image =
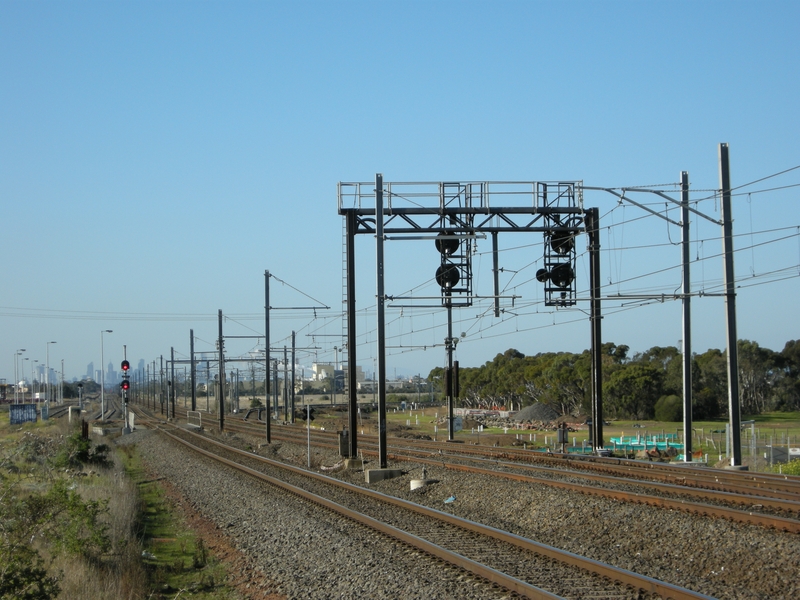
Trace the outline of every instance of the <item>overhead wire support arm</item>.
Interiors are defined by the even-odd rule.
[[[320,306],[313,306],[291,307],[278,307],[270,306],[270,310],[312,310],[314,311],[323,309],[330,310],[330,307],[326,305]]]
[[[619,193],[613,188],[582,186],[582,190],[599,191],[603,191],[618,197],[621,201],[625,201],[642,209],[672,224],[680,227],[682,224],[667,217],[660,213],[630,199],[624,192],[631,192],[650,193],[661,197],[678,206],[682,207],[683,203],[658,190],[644,188],[630,187],[620,188],[623,193]],[[721,220],[717,220],[707,215],[696,209],[688,207],[688,211],[716,225],[720,225],[724,224]]]
[[[318,306],[310,307],[290,307],[296,309],[302,309],[306,310],[321,309],[323,308],[327,310],[331,308],[315,298],[314,298],[275,276],[273,273],[266,272],[267,276],[290,288],[295,291],[309,299],[313,301],[318,303]],[[279,309],[278,307],[269,307],[274,310]]]

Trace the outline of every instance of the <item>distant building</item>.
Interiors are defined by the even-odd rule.
[[[329,364],[312,363],[312,370],[313,374],[312,379],[315,381],[321,381],[329,378],[333,378],[335,370],[334,365]]]

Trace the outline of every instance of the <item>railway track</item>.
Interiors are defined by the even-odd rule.
[[[537,598],[639,598],[643,597],[708,598],[702,594],[582,557],[477,523],[325,476],[235,449],[207,437],[161,423],[158,428],[166,435],[205,456],[329,510],[400,541],[421,552],[461,568],[477,577],[524,597]]]
[[[747,485],[754,477],[736,472],[729,478],[730,473],[716,469],[709,475],[700,473],[701,469],[663,466],[667,471],[665,484],[664,477],[642,478],[641,473],[661,474],[660,470],[648,464],[632,478],[624,475],[633,470],[626,460],[621,470],[581,469],[586,463],[545,457],[545,462],[556,466],[535,465],[528,457],[532,452],[521,455],[526,461],[512,459],[520,454],[514,453],[508,458],[505,451],[498,453],[496,448],[439,443],[434,444],[391,437],[389,451],[391,460],[442,466],[450,469],[557,487],[588,495],[653,506],[766,527],[793,533],[800,533],[800,493],[791,491],[798,482],[784,476],[780,478],[756,478],[762,485],[753,489]],[[273,425],[273,438],[305,445],[307,432],[303,427]],[[256,424],[228,418],[226,422],[226,431],[256,436],[264,436],[264,424]],[[312,445],[338,450],[338,434],[313,430]],[[367,435],[359,439],[364,455],[377,456],[377,447]],[[716,487],[705,487],[709,478],[719,478],[721,474],[723,478]],[[762,482],[771,480],[782,485],[765,486]],[[679,469],[682,477],[672,477],[671,472]],[[701,484],[693,479],[700,474]],[[730,485],[729,479],[738,483]]]

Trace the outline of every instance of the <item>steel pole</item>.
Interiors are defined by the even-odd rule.
[[[190,351],[191,389],[191,411],[197,411],[196,404],[196,368],[194,348],[194,338],[193,329],[190,329]]]
[[[683,408],[684,462],[692,462],[692,355],[691,332],[691,302],[690,263],[689,180],[688,172],[682,171],[680,175],[681,179],[682,265],[682,318],[683,390]]]
[[[218,334],[219,356],[219,389],[218,391],[219,397],[218,401],[219,405],[219,429],[221,433],[224,429],[224,415],[225,411],[224,400],[224,380],[225,376],[224,353],[223,320],[222,310],[218,309]]]
[[[728,143],[720,143],[719,148],[719,161],[720,185],[722,197],[721,210],[723,241],[724,271],[725,302],[727,329],[727,362],[729,417],[731,445],[731,466],[741,466],[740,411],[738,357],[736,313],[736,302],[733,239],[731,207],[731,192]]]
[[[296,338],[295,331],[292,331],[291,340],[292,340],[291,357],[291,388],[290,392],[291,400],[291,423],[295,422],[295,373],[296,351]]]
[[[600,261],[599,214],[598,208],[591,208],[586,210],[585,221],[585,227],[588,235],[590,258],[589,262],[590,272],[590,308],[592,359],[592,441],[594,451],[604,450],[603,429],[602,381],[602,356],[601,307]]]
[[[386,399],[385,331],[384,263],[383,202],[383,195],[382,190],[383,182],[382,174],[376,174],[375,190],[376,198],[376,264],[377,304],[377,356],[378,382],[379,440],[379,468],[387,468],[387,446]]]
[[[348,403],[349,457],[355,459],[358,455],[357,430],[358,407],[357,398],[356,355],[356,309],[355,286],[355,238],[356,224],[355,213],[349,212],[346,217],[346,264],[347,274],[346,295],[347,317],[348,380]]]
[[[264,273],[265,281],[265,379],[266,435],[267,443],[271,443],[271,433],[270,429],[271,421],[270,396],[270,378],[271,364],[270,341],[270,306],[269,281],[270,275],[267,269]]]
[[[175,370],[174,368],[175,364],[174,351],[174,347],[171,347],[171,373],[170,377],[171,381],[170,391],[171,413],[172,419],[175,419],[175,397],[176,393]]]
[[[454,441],[454,426],[453,369],[453,347],[452,324],[452,304],[448,295],[447,302],[447,322],[448,320],[447,331],[446,347],[447,355],[447,372],[445,376],[445,390],[447,402],[448,419],[448,441]]]

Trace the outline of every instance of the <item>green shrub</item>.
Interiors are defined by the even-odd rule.
[[[4,537],[0,543],[0,575],[0,600],[48,600],[57,596],[60,592],[59,578],[54,576],[48,576],[43,558],[27,544],[14,544]]]
[[[791,475],[800,476],[800,459],[794,459],[783,465],[775,465],[773,468],[774,472],[779,472],[786,475]]]
[[[106,444],[101,444],[92,449],[92,440],[83,438],[80,432],[76,432],[66,438],[65,442],[53,459],[54,466],[59,468],[76,467],[86,464],[93,464],[102,466],[108,464],[108,455],[109,448]]]
[[[107,512],[107,501],[84,501],[78,492],[65,480],[56,480],[46,494],[31,495],[23,501],[24,513],[29,521],[38,522],[39,534],[50,540],[55,549],[75,556],[96,557],[108,551],[111,545],[107,532],[108,527],[100,521],[100,517]]]
[[[197,542],[193,556],[193,567],[196,569],[200,569],[206,566],[208,558],[206,547],[201,537]]]
[[[679,396],[673,395],[661,397],[655,404],[655,416],[656,420],[664,422],[676,422],[682,420],[683,410],[682,400]]]

